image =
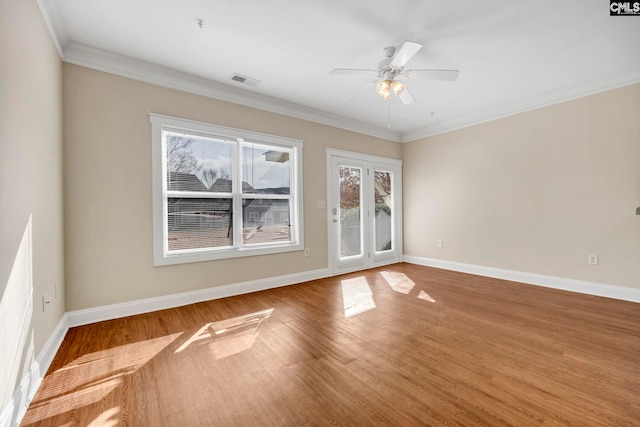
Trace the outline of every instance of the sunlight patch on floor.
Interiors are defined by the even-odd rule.
[[[76,390],[68,388],[69,394],[65,394],[64,389],[60,395],[48,397],[46,400],[40,399],[32,403],[23,421],[25,424],[37,423],[47,418],[52,417],[72,411],[79,408],[95,404],[122,385],[123,381],[122,377],[128,374],[117,374],[112,377],[93,382],[82,386]]]
[[[120,407],[114,407],[108,409],[103,412],[94,420],[88,424],[88,427],[108,427],[115,426],[120,424]]]
[[[203,326],[175,351],[176,354],[183,351],[192,345],[208,345],[216,361],[246,350],[250,349],[253,345],[259,333],[259,328],[271,315],[274,310],[274,308],[265,310],[215,322],[208,323]]]
[[[415,287],[415,283],[408,277],[404,273],[389,271],[381,271],[380,274],[394,291],[404,294],[409,294],[414,287]]]
[[[344,311],[346,317],[350,317],[364,312],[376,308],[376,305],[373,299],[372,292],[368,283],[364,276],[351,279],[346,279],[341,281],[343,299]]]
[[[179,337],[183,333],[176,333],[170,335],[114,347],[84,355],[64,366],[46,377],[23,420],[23,424],[37,423],[45,419],[69,412],[78,408],[95,404],[101,400],[110,393],[123,386],[126,377],[133,374]]]
[[[436,301],[427,293],[423,290],[421,290],[418,296],[418,298],[424,300],[435,303]]]

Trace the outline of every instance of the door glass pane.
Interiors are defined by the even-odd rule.
[[[340,174],[340,210],[339,214],[340,228],[340,257],[346,257],[360,255],[362,251],[361,220],[361,191],[362,169],[354,167],[340,166],[339,170]]]
[[[274,243],[291,241],[290,218],[290,204],[288,199],[244,199],[243,202],[242,228],[243,232],[243,244]]]
[[[167,199],[168,227],[168,251],[191,249],[199,249],[232,246],[232,198],[213,198],[209,199],[199,198],[185,198],[173,197]]]
[[[374,171],[375,219],[375,243],[377,252],[382,251],[392,250],[392,198],[391,189],[392,173],[383,171]]]

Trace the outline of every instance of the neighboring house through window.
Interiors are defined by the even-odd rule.
[[[161,265],[303,250],[302,177],[302,141],[153,114],[149,114],[152,125],[153,168],[154,265]]]

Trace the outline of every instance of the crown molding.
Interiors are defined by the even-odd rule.
[[[308,107],[238,88],[212,80],[148,62],[80,44],[69,42],[64,48],[62,58],[65,62],[157,85],[288,116],[388,140],[396,142],[408,142],[487,122],[606,91],[640,82],[640,65],[585,82],[564,87],[462,117],[455,118],[410,131],[400,132],[372,125]]]
[[[59,20],[53,0],[36,0],[53,42],[61,59],[65,62],[169,88],[209,97],[220,100],[263,110],[363,134],[400,143],[402,136],[401,132],[383,128],[308,107],[216,82],[212,80],[122,55],[76,43],[69,40],[64,29]]]
[[[363,134],[396,142],[400,142],[402,136],[400,132],[382,128],[322,111],[217,82],[209,79],[122,55],[76,43],[71,41],[63,48],[63,61],[72,64],[129,78],[148,83],[263,110]]]
[[[395,131],[286,101],[169,68],[69,41],[65,31],[58,18],[53,0],[36,0],[48,29],[61,59],[65,62],[165,87],[292,117],[396,142],[408,142],[491,121],[629,85],[640,83],[640,65],[621,70],[616,73],[598,77],[586,82],[578,83],[464,116],[447,120],[404,132]]]
[[[65,31],[61,24],[57,14],[56,9],[51,0],[36,0],[38,6],[51,38],[61,59],[63,58],[63,46],[65,46],[68,40]]]
[[[564,87],[496,107],[462,117],[452,119],[403,133],[400,142],[408,142],[495,120],[506,117],[584,97],[626,86],[640,83],[640,66],[634,66],[613,74],[602,76],[589,81]]]

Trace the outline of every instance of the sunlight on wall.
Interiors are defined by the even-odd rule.
[[[8,281],[4,289],[0,302],[0,382],[2,386],[0,392],[2,408],[11,399],[19,378],[23,374],[22,369],[28,369],[33,359],[33,334],[29,343],[31,323],[33,311],[32,252],[32,220],[30,216],[18,248]]]
[[[190,346],[195,344],[200,345],[207,345],[213,355],[215,360],[219,360],[246,350],[250,349],[259,334],[259,329],[262,324],[268,320],[274,309],[270,308],[265,310],[216,322],[208,323],[201,328],[174,352],[176,354],[182,352]]]
[[[345,317],[350,317],[364,312],[376,308],[376,304],[373,298],[371,289],[365,277],[363,276],[351,279],[346,279],[341,281]]]

